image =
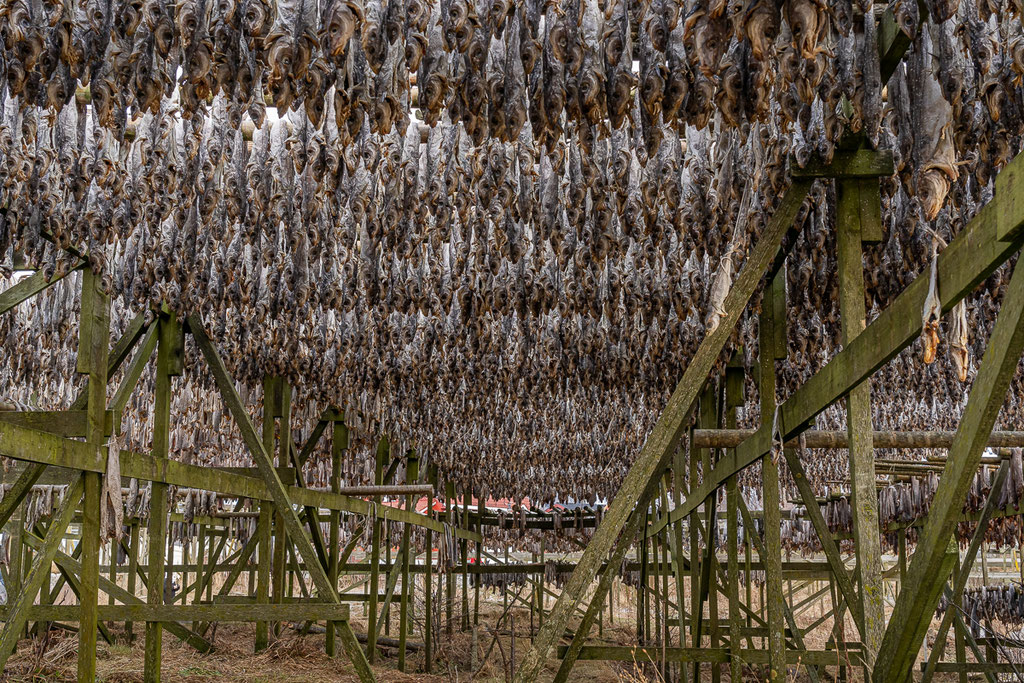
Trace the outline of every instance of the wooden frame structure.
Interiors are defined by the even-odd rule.
[[[502,526],[503,520],[445,487],[445,512],[415,513],[414,497],[437,494],[437,468],[421,467],[415,452],[393,454],[386,438],[378,443],[373,487],[341,487],[340,462],[349,437],[342,411],[328,409],[301,448],[291,438],[292,391],[280,377],[266,377],[261,431],[254,425],[200,316],[158,311],[150,324],[140,315],[111,348],[108,298],[90,270],[83,269],[78,372],[87,377],[85,390],[66,412],[0,412],[0,455],[26,463],[10,476],[11,488],[0,501],[0,520],[12,537],[12,562],[4,580],[12,599],[1,613],[0,669],[32,624],[78,624],[78,680],[96,680],[96,638],[113,638],[105,622],[124,622],[129,639],[135,623],[145,623],[145,680],[159,682],[164,629],[202,653],[213,649],[212,624],[223,621],[255,622],[255,650],[265,649],[287,621],[324,622],[329,656],[340,646],[363,682],[375,680],[372,666],[381,645],[398,649],[397,667],[407,669],[418,576],[424,577],[423,669],[430,672],[441,630],[453,631],[457,602],[463,630],[479,626],[480,582],[468,578],[494,572],[530,576],[530,597],[511,596],[536,615],[537,633],[525,657],[508,676],[524,683],[539,679],[551,653],[562,660],[553,680],[566,681],[577,660],[648,661],[683,680],[720,679],[723,667],[738,681],[745,666],[765,666],[768,681],[786,681],[788,667],[801,665],[815,682],[827,668],[861,667],[873,681],[908,681],[939,599],[959,600],[988,522],[997,515],[997,494],[1006,478],[1005,460],[985,462],[986,446],[1024,445],[1023,434],[992,431],[1024,348],[1024,269],[1015,269],[959,428],[953,433],[886,433],[871,428],[870,376],[919,337],[929,275],[922,274],[870,323],[865,312],[862,245],[881,237],[879,178],[894,173],[892,153],[864,148],[858,139],[837,152],[832,163],[799,170],[741,269],[723,305],[727,315],[702,342],[621,488],[603,515],[579,520],[594,533],[578,561],[557,568],[572,575],[547,610],[546,562],[485,564],[484,528]],[[775,363],[785,355],[785,267],[794,222],[815,181],[835,182],[838,200],[837,233],[843,350],[783,402],[777,402]],[[1024,246],[1024,159],[1017,158],[998,175],[994,197],[938,256],[936,265],[942,311],[948,311]],[[175,377],[184,373],[184,336],[191,335],[256,466],[249,471],[199,467],[169,458],[170,398]],[[876,447],[948,447],[934,504],[909,559],[903,535],[898,567],[883,568],[876,494]],[[852,568],[843,557],[804,472],[801,452],[805,446],[848,448],[854,516]],[[112,550],[124,549],[128,567],[101,566],[101,482],[114,461],[122,478],[152,483],[151,510],[147,518],[126,520],[129,532]],[[746,377],[738,363],[711,377],[736,326],[758,289],[762,289],[757,357],[761,425],[754,431],[736,430]],[[199,517],[195,552],[178,563],[168,553],[168,523],[180,521],[167,496],[171,486],[191,487],[257,503],[258,509]],[[955,609],[948,609],[923,669],[924,681],[942,671],[998,673],[1000,664],[987,660]],[[128,399],[154,354],[156,367],[153,451],[109,453],[108,436],[117,431]],[[783,458],[793,476],[808,517],[821,542],[825,561],[783,561],[779,467]],[[587,644],[622,571],[638,573],[636,647]],[[963,563],[951,541],[967,490],[979,466],[1000,465]],[[45,521],[25,529],[22,507],[33,486],[47,480],[68,485],[65,497]],[[331,440],[330,491],[311,491],[297,474],[325,433]],[[886,13],[879,29],[883,83],[892,74],[909,42]],[[350,562],[356,539],[341,547],[342,515],[360,517],[372,539],[366,563]],[[760,462],[764,485],[760,521],[738,493],[737,474]],[[0,315],[51,286],[38,272],[0,294]],[[241,547],[229,549],[225,522],[237,513],[257,516],[256,534]],[[846,433],[811,431],[815,417],[842,398],[846,400]],[[433,534],[455,538],[459,563],[434,564]],[[805,605],[828,598],[832,609],[807,628],[796,621]],[[367,603],[365,650],[349,622],[351,602]],[[171,601],[163,589],[168,571],[194,576]],[[805,636],[832,621],[826,649],[807,649]],[[354,573],[367,576],[362,594],[339,589],[339,578]],[[427,553],[421,564],[412,549],[411,527],[425,529]],[[896,577],[901,585],[889,620],[882,602],[888,582]],[[949,629],[956,631],[956,663],[941,662]],[[396,558],[384,525],[389,521],[403,524]],[[531,514],[524,528],[555,529],[553,517]],[[77,595],[78,605],[52,604],[65,584]],[[723,517],[726,533],[724,566],[714,547]],[[61,550],[72,523],[80,529],[72,553]],[[108,381],[124,366],[125,378],[108,402]],[[753,598],[752,572],[765,574],[757,607]],[[380,505],[381,495],[404,496],[404,508]],[[804,581],[809,596],[793,600],[792,581]],[[245,572],[250,578],[246,595],[230,594]],[[391,483],[400,460],[405,462],[405,484]],[[389,638],[393,611],[398,616],[397,638]],[[215,574],[227,574],[216,596],[213,592]],[[843,631],[847,611],[857,633]]]

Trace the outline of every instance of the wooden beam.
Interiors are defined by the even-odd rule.
[[[862,382],[917,339],[922,329],[922,312],[929,285],[929,272],[920,275],[850,343],[780,405],[780,430],[784,442],[793,439],[810,426],[817,415]],[[1002,241],[997,238],[996,229],[1000,214],[1011,206],[1007,196],[1010,192],[1024,192],[1024,179],[996,195],[965,227],[938,256],[939,295],[943,312],[947,312],[1016,252],[1024,241],[1024,233],[1016,231],[1012,240]],[[764,425],[719,461],[712,473],[669,516],[670,522],[686,517],[714,490],[731,475],[747,467],[769,451],[771,444],[770,425]],[[1010,166],[1024,169],[1024,154],[1011,161]],[[1011,219],[1024,225],[1023,212]]]
[[[549,652],[564,632],[569,618],[588,585],[592,582],[601,563],[613,546],[651,480],[657,478],[659,467],[678,445],[695,403],[714,365],[763,275],[774,263],[784,237],[788,232],[811,186],[811,181],[794,180],[743,266],[724,303],[726,315],[700,345],[634,464],[630,469],[578,564],[521,664],[514,678],[517,683],[532,681],[538,677]]]
[[[76,507],[81,499],[84,486],[81,474],[65,493],[65,497],[53,518],[31,568],[18,593],[11,596],[3,630],[0,634],[0,670],[2,670],[13,652],[29,618],[29,612],[46,578],[50,576],[52,562]]]
[[[793,448],[785,447],[784,454],[790,471],[795,482],[808,516],[818,536],[830,568],[836,579],[837,586],[850,609],[859,632],[863,632],[863,615],[861,603],[857,598],[853,585],[839,551],[807,478],[805,470],[799,456]]]
[[[851,485],[851,504],[854,509],[853,528],[859,575],[860,595],[856,611],[849,597],[844,594],[853,613],[861,615],[860,628],[865,657],[869,665],[873,664],[885,627],[885,617],[882,591],[881,544],[879,533],[878,495],[875,486],[874,447],[872,442],[871,391],[870,382],[862,382],[847,393],[847,426],[849,446],[848,455]],[[841,317],[841,337],[844,348],[863,332],[866,326],[865,290],[861,237],[862,225],[859,183],[854,181],[836,182],[838,197],[836,226],[838,249],[839,294]]]
[[[107,365],[107,378],[112,377],[127,358],[133,348],[146,329],[145,324],[145,313],[138,313],[129,323],[124,333],[109,351]],[[70,410],[83,410],[87,407],[88,389],[88,379],[85,385],[70,406]]]
[[[928,683],[934,674],[946,644],[946,637],[969,577],[974,562],[988,529],[989,522],[996,507],[996,502],[1002,491],[1009,467],[1009,462],[1005,459],[995,477],[969,545],[962,564],[954,580],[954,585],[949,597],[947,609],[944,614],[934,640],[934,644],[930,653],[922,675],[921,683]]]
[[[873,430],[872,441],[876,449],[947,449],[951,447],[956,432],[945,430],[909,430],[905,431]],[[694,447],[734,448],[756,433],[756,429],[694,429],[693,434]],[[809,429],[801,433],[802,441],[795,437],[788,440],[785,445],[791,448],[805,447],[809,448],[844,449],[849,447],[849,436],[847,430],[823,430]],[[1005,431],[995,430],[988,436],[987,448],[1024,448],[1024,431]],[[913,464],[918,461],[908,461]]]
[[[190,330],[213,375],[223,401],[239,427],[246,445],[257,465],[269,490],[288,536],[305,562],[306,570],[310,574],[319,595],[324,601],[338,603],[337,587],[331,585],[329,578],[299,520],[287,490],[281,481],[271,459],[254,427],[220,356],[207,335],[201,319],[195,314],[188,317]],[[353,663],[360,672],[366,663],[361,648],[357,648],[357,656],[353,657]]]
[[[69,438],[85,438],[87,429],[88,411],[84,410],[54,411],[0,411],[0,422],[13,424]],[[104,419],[104,430],[106,437],[112,433],[114,418],[113,411],[106,411]]]
[[[836,150],[830,163],[825,163],[816,157],[811,158],[802,169],[791,161],[790,171],[792,178],[875,179],[892,176],[895,172],[892,150],[875,151],[866,149],[848,151]]]
[[[1024,345],[1024,268],[1015,268],[1004,298],[1001,309],[974,382],[928,516],[886,631],[874,670],[876,680],[903,682],[909,675],[925,632],[934,614],[935,604],[952,567],[945,558],[945,548],[953,532],[986,445],[988,435],[1004,402],[1009,385],[1018,365]]]
[[[79,261],[62,275],[55,275],[51,280],[47,280],[43,270],[39,270],[0,293],[0,316],[30,298],[38,294],[72,273],[83,265],[83,261]]]

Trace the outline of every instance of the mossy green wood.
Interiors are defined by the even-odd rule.
[[[819,538],[838,588],[850,609],[858,631],[862,631],[863,618],[861,608],[861,603],[857,598],[851,579],[810,485],[803,465],[794,449],[786,447],[784,453],[788,466],[811,522]]]
[[[180,338],[177,328],[181,325],[172,313],[169,317],[163,315],[157,320],[158,336],[157,365],[156,369],[153,444],[152,457],[158,461],[168,461],[170,426],[170,396],[175,346]],[[163,604],[167,534],[167,484],[154,481],[151,490],[150,512],[147,531],[148,541],[148,558],[147,604],[155,606]],[[162,622],[146,622],[145,634],[144,677],[147,683],[158,683],[161,679],[161,669],[163,630]]]
[[[4,527],[40,477],[46,468],[44,464],[30,463],[22,472],[9,490],[5,492],[0,502],[0,528]]]
[[[410,606],[410,559],[411,527],[403,524],[402,537],[402,546],[400,555],[402,579],[400,606],[398,669],[403,672],[406,670],[406,646],[409,632]],[[419,476],[419,458],[413,450],[409,452],[406,473],[406,483],[415,483]],[[413,509],[413,496],[406,496],[405,505],[406,509]]]
[[[25,301],[53,285],[82,266],[83,262],[79,261],[64,273],[48,280],[42,270],[36,272],[0,293],[0,316]]]
[[[779,406],[782,437],[787,442],[809,427],[817,415],[862,382],[918,338],[922,327],[921,313],[928,290],[929,275],[927,271],[920,275],[850,343]],[[1005,215],[1015,207],[1005,198],[1012,192],[1024,192],[1023,178],[996,195],[938,255],[937,263],[940,298],[943,312],[947,312],[1024,245],[1024,231],[1010,232],[1011,237],[1004,241],[998,239],[996,231],[998,221],[1024,226],[1024,206],[1016,214]],[[684,518],[729,476],[747,467],[768,452],[771,446],[770,425],[764,425],[718,462],[712,474],[669,515],[670,522]],[[1014,159],[1010,165],[1024,169],[1024,154]]]
[[[712,368],[764,273],[775,261],[784,237],[788,233],[793,221],[811,186],[811,181],[796,180],[780,201],[778,207],[740,271],[724,303],[726,314],[717,327],[702,342],[635,462],[624,480],[577,566],[555,604],[546,623],[523,660],[514,680],[518,683],[535,680],[539,675],[549,652],[564,632],[570,615],[596,574],[598,567],[611,549],[652,478],[656,478],[659,467],[678,445],[690,414]]]
[[[987,439],[1005,399],[1007,390],[1018,365],[1024,345],[1024,270],[1017,266],[1009,283],[996,323],[974,382],[918,544],[889,622],[874,670],[876,680],[904,681],[909,675],[943,585],[952,569],[945,559],[945,547],[952,536],[971,482],[976,472],[987,443]]]
[[[370,597],[368,623],[373,627],[368,629],[367,655],[371,664],[376,660],[376,639],[379,631],[377,627],[378,619],[377,611],[378,607],[376,595],[379,589],[380,552],[381,534],[381,523],[376,513],[380,503],[379,496],[373,499],[372,517],[370,521],[372,525],[370,571],[370,585],[369,589]],[[379,485],[383,483],[383,466],[389,454],[389,443],[385,437],[381,437],[378,441],[375,457],[374,484]]]
[[[761,458],[764,525],[764,548],[759,550],[765,571],[765,590],[767,598],[768,642],[769,664],[767,680],[771,683],[780,683],[786,679],[783,600],[781,557],[779,470],[773,455],[769,453]],[[776,374],[773,344],[774,338],[774,311],[773,298],[784,292],[785,284],[781,277],[777,277],[765,291],[758,320],[759,324],[760,412],[762,428],[772,429],[772,420],[776,415]]]
[[[342,454],[348,447],[348,429],[343,421],[332,422],[330,487],[333,492],[337,492],[341,485]],[[333,585],[337,588],[339,573],[340,511],[332,510],[330,514],[329,543],[328,576]],[[335,627],[333,622],[328,621],[326,625],[325,644],[326,653],[330,657],[336,656]],[[320,437],[315,432],[307,442],[307,444]],[[320,421],[317,426],[326,425],[326,421]]]
[[[110,326],[110,297],[103,291],[99,276],[87,268],[83,271],[82,284],[79,350],[77,360],[78,371],[88,375],[86,439],[87,447],[95,450],[98,460],[105,465],[107,460],[106,433],[106,397]],[[79,681],[92,682],[96,675],[96,651],[99,566],[101,473],[87,470],[82,476],[83,486],[81,536],[82,553],[79,580],[79,594],[82,607],[78,637],[77,675]]]
[[[112,377],[126,360],[138,341],[146,330],[145,321],[145,313],[139,313],[130,321],[123,334],[110,349],[107,361],[107,378]],[[88,380],[68,409],[72,411],[83,410],[87,407],[89,386]]]
[[[10,596],[11,600],[0,637],[0,670],[2,670],[15,648],[29,617],[29,611],[43,584],[44,579],[50,575],[51,566],[75,509],[81,499],[84,486],[83,478],[79,476],[65,493],[65,497],[53,518],[31,568],[18,593]],[[95,604],[91,605],[95,611]]]
[[[855,511],[853,525],[855,549],[859,562],[860,599],[855,613],[860,612],[861,635],[868,664],[873,663],[885,628],[880,539],[872,435],[871,400],[870,382],[862,382],[847,393],[847,412],[848,448],[851,488],[851,504]],[[842,341],[845,346],[864,331],[866,324],[865,291],[861,234],[862,230],[861,195],[869,195],[871,201],[880,204],[878,182],[874,184],[873,192],[856,181],[838,182],[837,228],[839,287]],[[851,608],[855,604],[844,594]]]
[[[240,430],[244,441],[263,477],[283,522],[287,535],[295,545],[320,595],[326,601],[337,601],[337,590],[331,586],[326,573],[300,523],[287,491],[271,461],[270,457],[254,427],[220,356],[207,335],[200,318],[194,315],[189,317],[190,330],[212,373],[222,398]]]
[[[985,536],[1008,472],[1008,462],[1004,460],[998,471],[990,489],[962,563],[956,573],[949,603],[951,605],[944,614],[936,634],[932,648],[922,675],[921,683],[928,683],[934,674],[946,644],[946,637],[956,611],[955,605],[959,605],[976,557]]]

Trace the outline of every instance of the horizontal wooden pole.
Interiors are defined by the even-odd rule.
[[[122,449],[120,453],[120,466],[122,477],[210,491],[257,500],[273,500],[264,481],[253,476],[232,473],[218,469],[188,464]],[[0,421],[0,455],[24,461],[92,472],[105,472],[106,462],[99,450],[82,442],[66,439],[41,431]],[[328,509],[369,516],[372,512],[378,519],[412,524],[443,533],[446,525],[430,517],[408,510],[374,503],[363,499],[330,492],[287,486],[286,490],[293,505]],[[477,532],[455,527],[454,536],[481,543],[483,537]]]
[[[589,645],[582,648],[578,656],[578,660],[621,661],[642,663],[663,661],[672,662],[688,662],[725,663],[729,662],[729,650],[725,648],[648,647]],[[859,664],[859,660],[851,650],[849,660],[846,652],[831,650],[810,650],[786,649],[786,660],[788,664],[799,664],[809,666],[842,666]],[[768,650],[748,650],[739,651],[739,659],[746,664],[768,664]],[[562,658],[569,647],[563,645],[558,647],[558,657]]]
[[[842,179],[890,177],[895,173],[893,153],[889,150],[874,151],[865,149],[851,151],[836,150],[831,161],[827,164],[816,158],[811,158],[802,169],[795,163],[789,164],[792,178],[831,178]]]
[[[42,431],[64,437],[85,438],[86,434],[87,410],[69,410],[67,411],[0,411],[0,421]],[[105,422],[104,432],[107,437],[112,433],[114,418],[113,412],[108,410],[105,415]]]
[[[348,621],[351,607],[346,604],[318,603],[286,603],[282,604],[208,605],[159,605],[138,604],[122,605],[98,605],[98,616],[101,621],[146,621],[169,622],[206,621],[231,622],[276,621]],[[79,621],[81,605],[35,605],[29,609],[29,621]],[[6,619],[6,606],[0,612],[0,619]]]
[[[952,442],[955,431],[901,431],[875,430],[872,437],[875,449],[923,449],[927,448],[948,449]],[[756,429],[694,429],[693,434],[693,446],[697,448],[734,448],[756,433]],[[849,443],[847,430],[808,430],[802,433],[805,446],[809,448],[847,448]],[[990,448],[1024,448],[1024,431],[993,431],[989,437],[988,444]],[[785,446],[795,448],[800,446],[799,438],[793,438]]]

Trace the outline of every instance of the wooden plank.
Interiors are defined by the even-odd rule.
[[[874,179],[892,176],[895,172],[892,150],[877,150],[859,149],[850,151],[842,150],[835,151],[831,163],[825,163],[816,157],[812,157],[802,169],[791,160],[790,171],[792,178]]]
[[[860,616],[861,635],[866,659],[873,664],[885,627],[881,570],[881,546],[875,482],[874,451],[872,440],[871,391],[870,382],[863,382],[851,389],[847,396],[847,426],[849,446],[848,450],[851,487],[851,504],[854,510],[853,527],[859,575],[860,595],[858,604],[844,593],[852,613]],[[866,328],[865,288],[861,239],[860,189],[856,181],[838,182],[837,228],[839,290],[842,342],[845,348]]]
[[[348,429],[344,422],[332,422],[330,487],[333,492],[337,492],[341,485],[342,452],[348,448]],[[330,515],[328,575],[333,586],[338,587],[339,569],[340,517],[339,511],[331,511]],[[331,621],[326,624],[325,642],[326,652],[329,657],[336,657],[335,626]],[[430,536],[428,531],[427,542],[427,547],[430,548]]]
[[[79,351],[77,361],[79,371],[88,375],[87,399],[86,442],[88,447],[94,450],[99,461],[106,466],[108,451],[106,444],[106,389],[108,374],[110,323],[110,296],[103,291],[99,276],[88,269],[83,271],[82,284]],[[101,487],[101,476],[99,472],[86,471],[82,475],[83,486],[81,536],[81,570],[79,576],[79,596],[82,607],[78,637],[78,681],[92,682],[96,676],[96,646],[98,619],[96,611],[98,599]]]
[[[170,427],[170,402],[172,363],[175,345],[180,337],[176,329],[180,324],[172,313],[166,317],[162,316],[157,322],[159,336],[156,367],[153,448],[152,458],[156,462],[170,462],[168,458]],[[166,513],[168,506],[166,483],[154,481],[151,490],[150,513],[148,523],[148,564],[147,603],[152,606],[162,605],[164,600],[165,569],[168,521]],[[163,624],[158,621],[146,621],[145,632],[144,676],[147,683],[159,683],[161,675],[162,636]],[[124,452],[120,453],[122,474],[125,474],[125,459]]]
[[[48,281],[43,271],[37,271],[32,275],[27,277],[0,293],[0,316],[23,302],[48,288],[84,265],[82,261],[78,261],[73,267],[68,269],[63,275],[56,275]]]
[[[830,569],[836,580],[837,587],[851,610],[858,631],[862,631],[863,620],[861,603],[857,598],[854,587],[838,549],[809,483],[802,463],[795,449],[787,447],[783,449],[788,466],[811,522],[819,538]]]
[[[379,586],[381,528],[380,523],[375,513],[370,521],[372,525],[370,571],[370,599],[368,617],[368,629],[367,654],[370,663],[374,663],[376,656],[375,642],[379,633],[376,596]],[[374,484],[378,485],[383,483],[383,465],[389,455],[389,445],[387,439],[382,437],[378,441],[375,457],[375,475]],[[380,499],[374,499],[374,511],[376,511]]]
[[[139,312],[129,323],[124,333],[109,351],[107,365],[107,378],[112,377],[124,362],[139,339],[146,330],[145,324],[145,312]],[[70,410],[82,410],[86,408],[88,396],[88,379],[85,385],[70,406]]]
[[[158,325],[151,325],[146,332],[139,350],[131,362],[122,381],[117,390],[110,404],[111,412],[115,417],[115,428],[119,434],[121,430],[121,420],[127,403],[137,384],[157,345],[157,335]]]
[[[178,622],[172,621],[168,622],[162,622],[167,631],[174,635],[201,653],[206,653],[212,651],[212,645],[197,634]],[[100,575],[99,580],[99,587],[105,592],[113,595],[115,599],[125,604],[145,604],[142,600]],[[70,575],[80,576],[82,567],[80,561],[58,550],[53,561],[62,569]],[[32,534],[26,534],[26,544],[36,548],[42,547],[43,541]]]
[[[398,662],[399,671],[406,672],[406,647],[410,625],[410,576],[410,560],[411,526],[403,525],[400,557],[402,577],[402,587],[400,597],[399,643]],[[419,475],[419,460],[414,451],[410,451],[406,472],[406,483],[415,483]],[[413,499],[410,494],[406,499],[406,509],[412,509]],[[429,545],[426,552],[430,552]]]
[[[781,533],[779,475],[778,464],[770,451],[761,458],[764,519],[764,548],[759,552],[765,567],[765,590],[767,601],[769,670],[767,680],[771,683],[781,683],[786,677],[786,662],[784,630],[785,626],[781,558]],[[759,322],[760,415],[762,428],[772,429],[772,422],[776,412],[776,370],[772,342],[774,338],[774,309],[772,299],[785,289],[784,270],[765,291]],[[709,538],[708,547],[712,545]]]
[[[729,652],[728,648],[705,648],[616,646],[595,645],[583,647],[579,659],[593,661],[655,662],[661,661],[663,656],[670,662],[693,662],[724,663],[728,662]],[[847,665],[843,654],[833,650],[790,650],[787,654],[787,664],[808,666],[813,667]],[[744,649],[740,651],[740,658],[745,664],[767,664],[769,654],[763,650]],[[558,652],[560,656],[567,650],[567,646],[558,646]]]
[[[995,423],[1024,347],[1024,268],[1015,268],[977,375],[972,385],[968,400],[925,524],[887,628],[875,667],[875,680],[904,680],[910,673],[918,649],[934,613],[935,603],[952,567],[946,559],[945,547],[953,532],[985,447],[988,435]]]
[[[252,622],[262,619],[297,621],[314,620],[348,621],[351,607],[347,604],[305,602],[277,605],[205,604],[173,605],[121,604],[99,606],[98,612],[102,620],[120,621],[133,619],[140,621],[182,622],[203,620],[219,622]],[[36,620],[76,622],[80,616],[81,605],[35,605],[28,609],[29,618]],[[7,610],[3,610],[0,615],[6,618]]]
[[[0,421],[68,438],[85,438],[87,429],[88,415],[87,410],[71,410],[67,411],[0,411]],[[106,411],[105,417],[104,430],[106,436],[110,435],[113,429],[114,415],[112,411]]]
[[[0,499],[0,530],[4,527],[40,477],[45,469],[45,465],[31,462],[21,473],[13,485]]]
[[[4,668],[7,661],[12,654],[30,616],[29,612],[35,599],[43,585],[43,581],[50,576],[52,562],[76,507],[81,499],[84,485],[80,475],[66,493],[61,505],[52,520],[31,568],[18,593],[11,596],[3,630],[0,634],[0,671]]]
[[[602,524],[598,527],[550,614],[523,660],[514,678],[517,683],[532,681],[538,677],[549,652],[564,632],[569,618],[596,574],[598,567],[612,548],[652,478],[656,478],[660,466],[678,445],[695,402],[701,391],[711,370],[765,271],[773,265],[783,240],[810,188],[810,181],[797,180],[791,185],[742,268],[724,303],[726,314],[719,324],[702,342],[641,451],[607,510]]]
[[[917,339],[922,329],[921,313],[928,290],[929,274],[926,270],[901,292],[894,301],[871,322],[864,331],[780,405],[780,424],[783,440],[788,441],[809,427],[818,414],[867,378]],[[938,281],[942,283],[939,292],[943,312],[947,312],[1019,249],[1024,240],[1024,233],[1017,232],[1009,242],[996,239],[997,217],[1004,207],[1008,192],[1024,192],[1024,182],[1017,182],[1005,192],[997,194],[965,227],[938,256]],[[770,428],[763,426],[720,460],[712,474],[670,514],[669,520],[674,521],[685,517],[728,477],[750,465],[769,451],[771,444]],[[1010,164],[1024,169],[1024,155],[1016,157]]]
[[[337,633],[342,643],[343,648],[351,661],[353,662],[357,675],[362,683],[374,683],[375,677],[363,652],[356,635],[352,629],[348,621],[340,621],[336,627]]]
[[[956,574],[947,609],[944,614],[934,640],[934,644],[924,667],[921,682],[926,683],[931,680],[946,644],[946,637],[972,569],[974,561],[983,541],[998,498],[1002,491],[1010,463],[1005,459],[1002,465],[998,470],[982,510],[981,516],[973,534],[962,564]]]

